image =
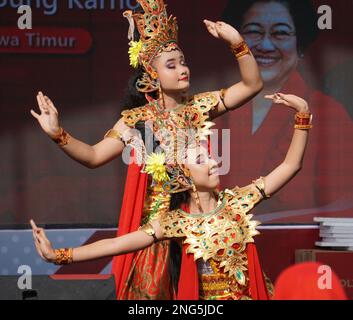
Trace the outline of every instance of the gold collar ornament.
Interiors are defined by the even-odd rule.
[[[184,243],[189,245],[186,252],[193,254],[195,260],[202,259],[205,261],[216,261],[219,265],[230,277],[234,277],[239,284],[245,286],[247,281],[248,262],[246,252],[246,244],[254,242],[254,236],[260,233],[256,229],[260,222],[252,220],[253,215],[247,214],[262,198],[260,193],[251,185],[243,188],[237,187],[231,190],[227,189],[219,194],[219,202],[216,210],[206,214],[190,214],[185,212],[180,209],[167,213],[159,220],[161,225],[165,238],[178,238],[182,237],[186,238]]]

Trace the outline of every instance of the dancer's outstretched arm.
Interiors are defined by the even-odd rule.
[[[224,104],[221,98],[219,104],[215,110],[211,112],[211,117],[215,118],[225,113],[225,112],[233,110],[241,106],[250,100],[260,92],[263,87],[263,83],[259,69],[255,59],[250,50],[248,53],[242,56],[237,59],[238,61],[241,77],[241,81],[235,84],[226,90],[223,98]],[[236,46],[242,43],[244,40],[236,29],[230,25],[224,22],[214,22],[207,20],[203,20],[210,34],[219,39],[223,40],[231,46]]]
[[[119,255],[137,251],[145,248],[151,245],[155,240],[153,236],[148,235],[143,231],[137,231],[130,233],[123,236],[114,238],[101,240],[90,244],[75,248],[73,248],[73,262],[77,262],[91,260],[103,257]],[[32,227],[33,235],[37,251],[41,258],[47,262],[54,263],[56,262],[56,253],[45,233],[45,230],[36,226],[35,222],[32,219],[30,222]],[[157,240],[162,240],[163,238],[162,232],[158,221],[152,221],[151,223]]]
[[[286,156],[283,162],[265,177],[265,192],[267,195],[271,195],[279,190],[295,176],[297,172],[301,170],[306,147],[307,145],[309,130],[294,129],[293,137]],[[266,98],[273,100],[274,103],[284,105],[292,108],[301,113],[310,113],[307,102],[301,98],[294,95],[278,93],[274,95],[266,96]]]
[[[71,136],[67,144],[62,146],[61,149],[71,158],[89,168],[95,168],[103,165],[117,157],[123,152],[124,147],[124,143],[117,139],[107,138],[92,146],[85,143]],[[58,111],[51,100],[40,91],[37,96],[37,100],[40,112],[39,114],[32,110],[31,111],[32,116],[37,119],[44,132],[51,138],[55,138],[60,132],[59,115]],[[122,133],[129,129],[124,123],[121,118],[115,125],[113,129],[121,133]]]

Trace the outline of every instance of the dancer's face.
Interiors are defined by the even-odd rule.
[[[185,61],[185,58],[182,52],[178,50],[174,50],[170,52],[163,52],[153,61],[152,65],[156,71],[158,75],[161,85],[162,90],[167,93],[186,92],[189,90],[190,84],[190,71]]]
[[[287,78],[290,72],[296,68],[298,62],[297,41],[294,22],[292,17],[286,6],[273,0],[272,2],[259,2],[254,4],[245,14],[243,24],[241,28],[241,32],[255,57],[261,72],[265,85],[272,86],[277,86],[282,84]]]
[[[218,170],[218,165],[216,161],[212,158],[208,151],[207,145],[196,148],[188,150],[186,167],[190,170],[191,176],[196,187],[198,191],[203,191],[207,190],[212,191],[217,188],[220,182]]]

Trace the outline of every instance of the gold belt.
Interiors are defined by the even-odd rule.
[[[205,274],[200,276],[200,300],[235,300],[242,299],[246,298],[239,286],[235,285],[236,283],[235,279],[231,279],[228,275],[222,274]]]

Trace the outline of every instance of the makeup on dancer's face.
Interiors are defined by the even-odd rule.
[[[184,91],[189,89],[190,83],[190,71],[187,65],[184,54],[179,50],[172,50],[174,51],[164,52],[153,62],[153,66],[156,70],[163,89],[163,90],[168,91],[168,90],[173,91],[177,90]]]
[[[199,154],[196,158],[196,164],[206,164],[209,158],[210,157],[208,157],[204,154]]]
[[[201,146],[195,148],[189,151],[188,154],[187,164],[192,165],[201,169],[201,168],[206,171],[215,171],[214,169],[219,167],[218,163],[217,162],[212,156],[209,152],[208,149],[207,144],[206,146],[201,143]]]
[[[205,145],[201,144],[201,146],[188,150],[188,153],[186,165],[190,171],[193,180],[196,187],[199,188],[208,189],[212,190],[218,186],[220,182],[219,177],[218,164],[212,157],[209,152],[207,144]]]
[[[185,58],[182,54],[179,58],[179,62],[178,59],[172,58],[167,60],[166,64],[165,64],[167,68],[172,69],[176,68],[177,63],[178,63],[183,66],[187,66],[187,64],[185,60]]]

